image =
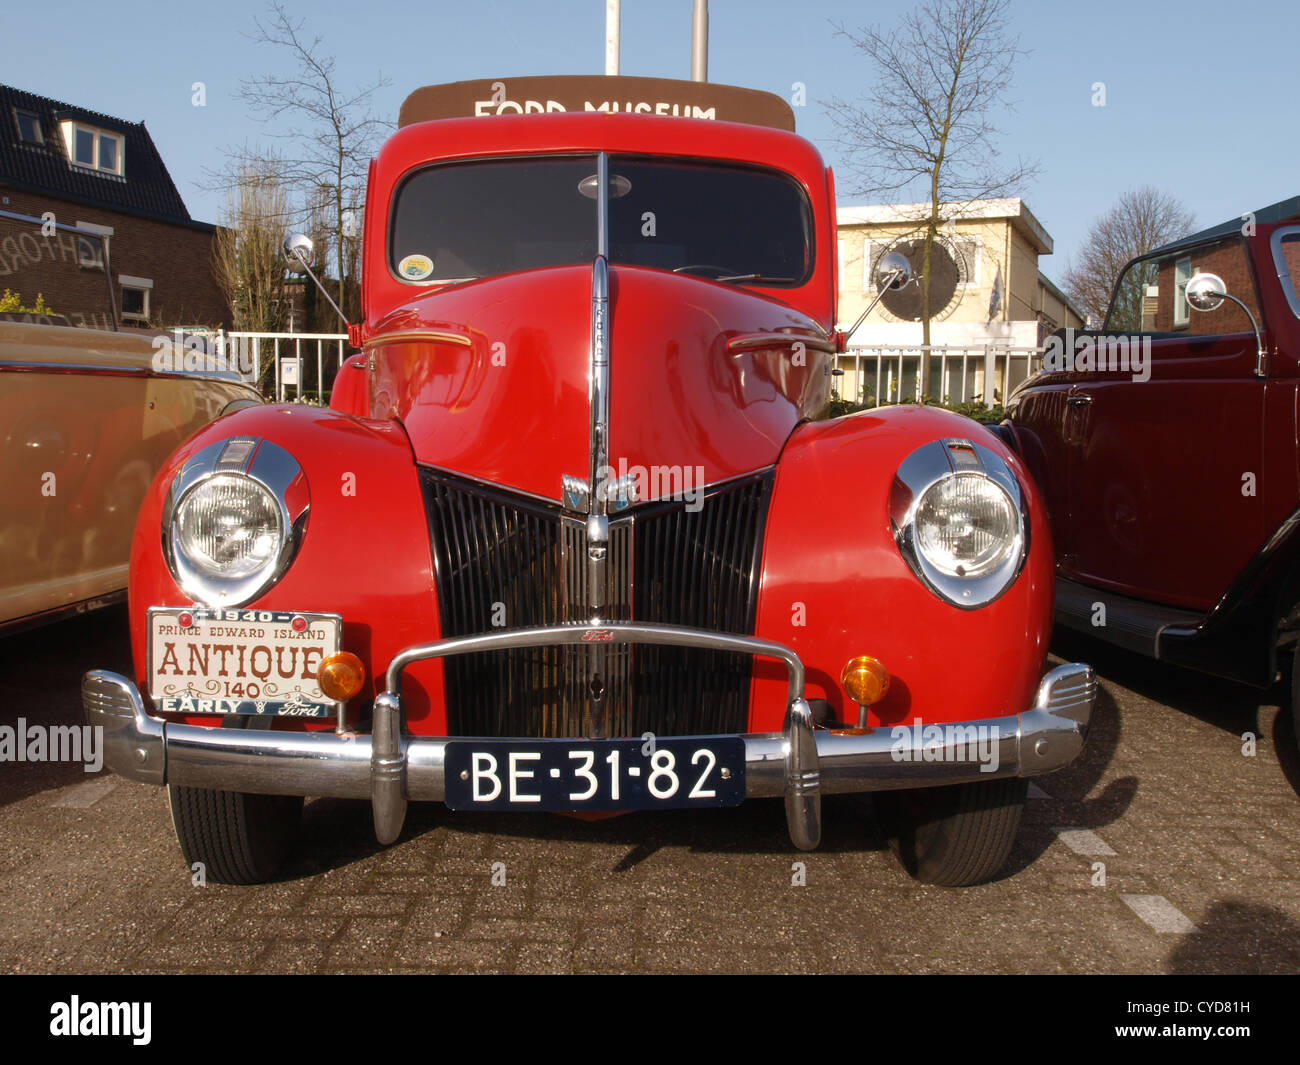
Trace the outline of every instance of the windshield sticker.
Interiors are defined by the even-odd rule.
[[[434,272],[434,264],[431,258],[422,254],[412,254],[405,257],[398,263],[398,270],[402,277],[408,280],[418,281],[429,277]]]

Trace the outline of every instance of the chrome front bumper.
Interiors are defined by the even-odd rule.
[[[596,629],[572,626],[550,627],[447,640],[407,649],[396,657],[387,672],[387,689],[375,701],[372,734],[225,729],[172,723],[149,714],[133,681],[102,669],[88,672],[82,680],[82,699],[89,725],[103,728],[104,762],[114,772],[130,780],[241,792],[371,799],[378,841],[389,844],[400,834],[408,801],[442,801],[445,796],[444,757],[448,738],[411,737],[401,730],[400,678],[405,667],[416,660],[515,646],[586,642],[583,635],[598,632],[602,641],[720,647],[782,660],[790,676],[789,703],[783,732],[745,735],[745,798],[784,796],[790,838],[799,849],[813,849],[820,843],[822,794],[928,787],[1050,772],[1072,762],[1084,744],[1097,694],[1092,668],[1078,663],[1055,667],[1042,678],[1033,706],[1020,713],[983,720],[879,728],[859,735],[816,729],[804,693],[804,670],[798,656],[784,646],[756,639],[666,626],[612,624]]]

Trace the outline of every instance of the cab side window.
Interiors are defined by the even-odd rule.
[[[1249,318],[1237,304],[1227,300],[1215,311],[1201,312],[1188,307],[1185,294],[1187,282],[1199,272],[1215,273],[1224,280],[1228,292],[1244,302],[1258,322],[1260,315],[1257,294],[1250,262],[1243,239],[1233,237],[1162,256],[1138,260],[1127,269],[1117,286],[1105,327],[1109,333],[1174,333],[1196,335],[1222,335],[1253,331]]]
[[[1296,317],[1300,319],[1300,230],[1295,231],[1280,231],[1274,238],[1274,253],[1275,263],[1288,303]]]

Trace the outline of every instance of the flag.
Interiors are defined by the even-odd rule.
[[[990,298],[988,312],[988,317],[990,322],[995,319],[1002,305],[1003,293],[1003,285],[1001,273],[1001,268],[999,263]]]

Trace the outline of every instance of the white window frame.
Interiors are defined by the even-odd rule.
[[[80,170],[124,177],[124,159],[125,139],[122,134],[73,120],[62,120],[60,125],[70,165]],[[90,164],[77,161],[75,150],[76,135],[79,130],[92,134],[93,160]],[[116,158],[114,167],[107,167],[100,164],[101,137],[111,138],[116,144]]]
[[[1174,327],[1190,325],[1190,308],[1185,294],[1188,282],[1193,275],[1191,257],[1189,256],[1174,260],[1173,311],[1172,320]]]
[[[978,234],[966,235],[958,234],[949,238],[950,242],[959,247],[963,243],[970,243],[973,247],[972,259],[973,263],[972,275],[964,287],[967,290],[978,290],[982,283],[983,236]]]
[[[886,248],[890,242],[865,238],[863,244],[862,292],[870,298],[876,294],[871,274],[872,247],[878,245]]]
[[[154,285],[153,280],[129,275],[118,275],[119,299],[119,311],[121,318],[148,322],[151,309],[151,292]],[[143,314],[138,314],[125,311],[121,304],[122,293],[127,289],[142,292],[144,297],[143,304]]]

